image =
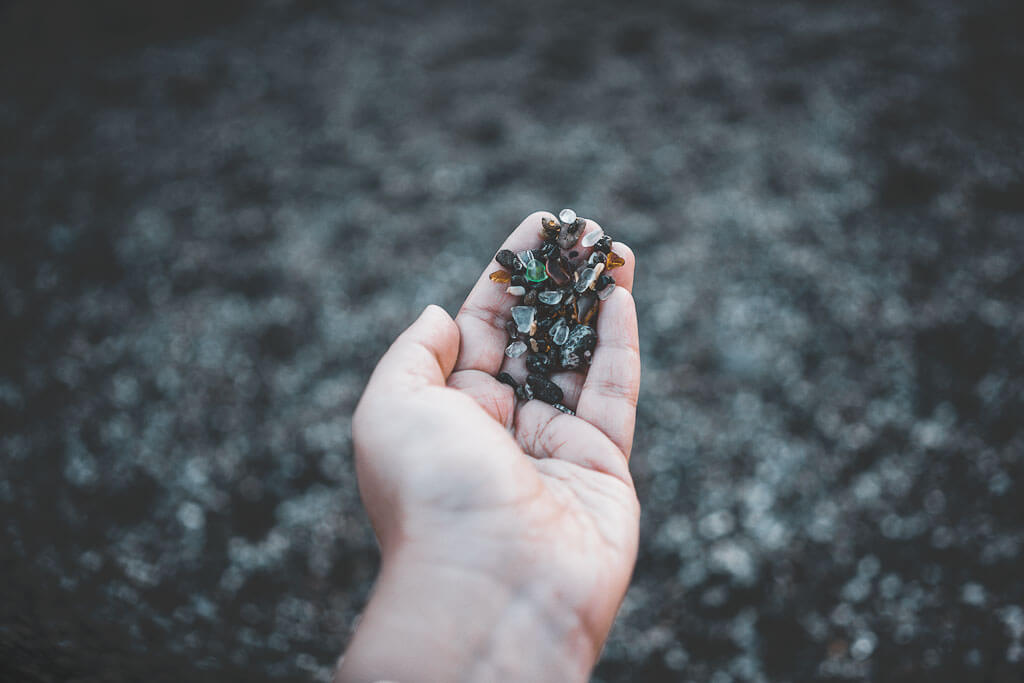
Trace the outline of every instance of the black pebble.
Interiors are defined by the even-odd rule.
[[[509,373],[505,372],[500,372],[496,377],[497,380],[512,387],[514,389],[518,388],[518,384],[515,380]]]
[[[529,385],[525,384],[516,387],[515,392],[516,397],[520,400],[525,401],[531,400],[534,396],[533,392]]]
[[[614,278],[606,274],[602,274],[598,279],[595,286],[595,291],[601,291],[606,287],[614,282]]]
[[[597,251],[606,254],[611,251],[612,241],[611,237],[606,234],[598,240],[594,247],[595,251]]]
[[[518,260],[514,253],[510,250],[502,249],[495,256],[495,261],[504,268],[510,271],[515,271],[515,264]]]
[[[530,374],[527,379],[528,386],[532,389],[534,397],[547,403],[552,404],[560,403],[563,398],[563,392],[554,382],[539,374]]]
[[[576,258],[579,256],[579,252],[575,250],[573,250],[569,252],[568,256],[571,258]]]
[[[527,371],[532,374],[544,375],[550,371],[551,363],[548,354],[532,353],[527,356],[526,363]]]
[[[511,277],[510,284],[512,286],[521,286],[526,287],[529,283],[523,275],[514,275]]]

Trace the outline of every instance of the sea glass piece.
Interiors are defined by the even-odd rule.
[[[530,282],[541,282],[547,279],[548,277],[545,264],[537,259],[532,259],[526,267],[525,276]]]
[[[521,296],[525,295],[526,291],[525,287],[518,285],[514,285],[507,288],[506,291],[509,294],[515,296]]]
[[[513,318],[516,323],[518,331],[525,334],[530,334],[534,328],[536,321],[536,308],[529,306],[514,306],[511,310]]]
[[[564,344],[568,338],[571,330],[565,320],[560,318],[552,327],[550,331],[550,335],[553,343],[560,346]]]
[[[625,265],[625,260],[620,256],[613,251],[610,251],[608,254],[606,266],[609,270],[620,267]]]
[[[568,263],[564,258],[553,256],[548,262],[546,268],[548,275],[554,283],[561,286],[569,282],[570,274],[568,267]]]
[[[579,323],[589,323],[596,312],[597,308],[597,300],[594,294],[588,292],[587,294],[580,297],[576,305],[576,317]]]
[[[596,267],[587,267],[580,274],[579,279],[575,285],[575,290],[578,292],[583,292],[592,287],[595,283],[600,273]]]
[[[580,242],[581,246],[586,248],[593,247],[605,235],[602,229],[599,228],[584,235]]]
[[[531,261],[535,260],[535,256],[531,250],[524,250],[517,253],[517,257],[521,264],[524,269],[531,263]]]
[[[577,219],[577,215],[575,211],[569,208],[565,208],[559,212],[559,219],[562,223],[566,225],[570,225],[574,223]]]
[[[582,232],[586,224],[583,219],[577,219],[574,223],[566,225],[565,224],[556,240],[559,246],[564,250],[569,250],[577,243]]]
[[[510,282],[511,278],[511,274],[509,272],[502,270],[498,270],[490,273],[489,278],[491,281],[501,283],[506,283]]]
[[[562,300],[563,292],[559,290],[547,290],[539,293],[538,298],[541,303],[548,305],[556,305]]]
[[[505,350],[505,354],[507,357],[515,359],[520,357],[527,351],[527,347],[526,343],[517,340],[508,345]]]

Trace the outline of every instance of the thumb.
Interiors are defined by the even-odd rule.
[[[441,307],[431,304],[421,314],[395,341],[381,359],[370,380],[370,385],[380,385],[383,389],[396,390],[407,389],[433,385],[444,385],[453,368],[458,355],[460,340],[459,329],[449,314]]]

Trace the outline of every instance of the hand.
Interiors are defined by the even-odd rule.
[[[597,347],[586,379],[574,372],[552,377],[565,390],[565,403],[577,411],[573,417],[535,399],[516,408],[512,389],[493,378],[502,369],[523,380],[525,361],[505,358],[505,323],[516,300],[488,278],[494,263],[486,268],[454,321],[440,307],[430,306],[392,345],[374,371],[352,421],[360,492],[383,550],[381,575],[337,676],[343,681],[585,680],[596,660],[628,585],[637,552],[639,507],[628,468],[640,374],[637,323],[631,291],[635,261],[629,248],[617,243],[613,248],[627,263],[612,272],[618,286],[599,309]],[[502,245],[515,251],[536,247],[542,212],[529,216]]]

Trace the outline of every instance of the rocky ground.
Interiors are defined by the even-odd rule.
[[[0,274],[0,679],[15,681],[219,681],[326,680],[372,585],[377,551],[358,501],[351,459],[350,415],[370,369],[389,341],[430,301],[454,310],[507,231],[531,210],[571,206],[632,245],[639,260],[636,289],[645,369],[633,468],[644,509],[641,550],[633,583],[594,679],[600,681],[1017,681],[1024,670],[1024,508],[1019,501],[1024,475],[1024,107],[1019,5],[951,2],[759,3],[693,1],[665,11],[658,3],[488,4],[331,3],[315,0],[144,3],[47,1],[0,4],[0,202],[3,227]]]

